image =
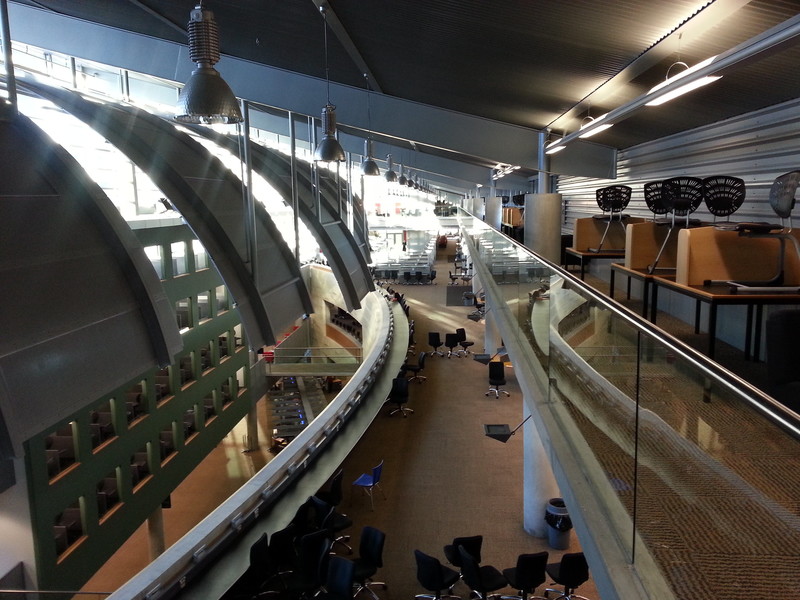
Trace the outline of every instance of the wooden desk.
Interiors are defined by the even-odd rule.
[[[630,299],[631,293],[631,280],[636,279],[643,283],[642,301],[643,305],[642,310],[642,316],[647,319],[655,323],[656,319],[657,299],[657,287],[653,285],[653,278],[658,275],[648,273],[646,268],[640,268],[636,269],[628,268],[620,263],[611,263],[609,297],[614,298],[615,277],[616,273],[627,277],[627,299]],[[674,275],[666,275],[659,275],[665,279],[670,279],[674,280]]]
[[[763,310],[764,305],[800,305],[800,294],[792,293],[751,294],[741,293],[731,293],[729,284],[719,284],[703,286],[694,285],[690,286],[677,283],[672,280],[657,275],[652,277],[653,294],[651,302],[652,322],[656,323],[657,305],[657,290],[659,286],[685,295],[696,300],[695,317],[695,333],[700,333],[701,302],[709,304],[708,333],[708,356],[713,359],[715,350],[717,315],[717,308],[722,305],[741,305],[747,307],[745,339],[745,359],[759,360]]]
[[[585,266],[589,264],[592,259],[618,259],[624,257],[624,250],[592,252],[590,251],[581,251],[574,248],[565,248],[565,268],[570,264],[570,257],[577,259],[580,266],[580,277],[583,281],[585,273]]]

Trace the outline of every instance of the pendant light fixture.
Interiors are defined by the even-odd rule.
[[[367,106],[368,128],[368,134],[364,144],[364,160],[361,165],[362,174],[366,176],[380,176],[380,171],[378,165],[372,158],[372,141],[371,137],[372,133],[371,124],[371,116],[370,95],[371,91],[367,74],[365,72],[364,76],[367,87]]]
[[[393,162],[391,154],[387,154],[387,170],[384,175],[386,181],[390,183],[397,182],[398,178],[397,173],[393,169]]]
[[[320,11],[323,15],[325,64],[325,72],[327,95],[327,104],[323,107],[321,115],[322,127],[322,139],[317,146],[314,153],[314,160],[324,162],[340,162],[345,160],[345,154],[336,137],[336,107],[330,103],[330,85],[328,60],[327,23],[327,10],[325,6],[320,6]]]
[[[404,173],[403,163],[401,161],[400,170],[400,174],[397,183],[402,186],[406,186],[408,181]]]
[[[220,60],[219,33],[212,11],[205,9],[201,0],[190,13],[190,20],[187,26],[190,59],[197,64],[189,79],[181,91],[177,105],[175,119],[180,122],[187,123],[215,124],[220,123],[227,124],[240,123],[243,119],[239,104],[231,89],[213,66]]]

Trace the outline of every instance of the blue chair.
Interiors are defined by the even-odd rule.
[[[374,504],[373,495],[375,489],[379,489],[384,497],[385,499],[385,495],[379,484],[381,477],[383,465],[383,459],[379,464],[372,468],[371,473],[364,473],[357,478],[353,483],[353,486],[361,488],[364,493],[369,496],[372,510],[374,510]]]

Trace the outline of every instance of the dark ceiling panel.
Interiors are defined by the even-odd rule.
[[[576,130],[585,115],[598,116],[639,96],[664,79],[670,65],[679,59],[691,64],[725,51],[800,13],[798,0],[714,0],[701,5],[695,0],[618,0],[609,3],[590,0],[504,0],[496,2],[467,2],[456,0],[327,0],[328,4],[386,95],[535,129],[551,126],[556,132]],[[323,20],[313,0],[204,0],[218,21],[223,53],[270,66],[319,78],[324,77]],[[648,110],[596,137],[598,142],[622,148],[698,125],[797,97],[796,52],[786,51],[743,70],[757,85],[729,75],[705,90],[664,108],[654,120]],[[194,0],[18,0],[25,4],[185,44],[184,31]],[[359,69],[331,31],[329,35],[329,71],[331,80],[363,89],[365,82]]]

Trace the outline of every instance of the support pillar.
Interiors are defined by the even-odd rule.
[[[484,351],[490,355],[494,355],[498,347],[500,347],[502,343],[502,338],[495,322],[494,316],[489,309],[488,303],[486,306],[485,320],[484,341],[485,346]]]
[[[502,213],[502,198],[498,196],[494,196],[486,199],[486,209],[485,222],[498,231],[501,231]]]
[[[523,426],[523,442],[524,446],[523,471],[523,528],[529,534],[538,538],[544,538],[548,536],[547,525],[544,520],[547,503],[549,499],[560,495],[547,454],[532,420],[528,420]],[[526,399],[523,405],[523,420],[531,414],[529,407],[530,400]]]
[[[147,519],[149,551],[150,560],[153,561],[165,551],[165,542],[163,518],[163,508],[159,505]]]
[[[562,195],[554,193],[542,193],[538,194],[525,194],[524,226],[524,245],[538,254],[555,263],[560,265],[561,252]]]

